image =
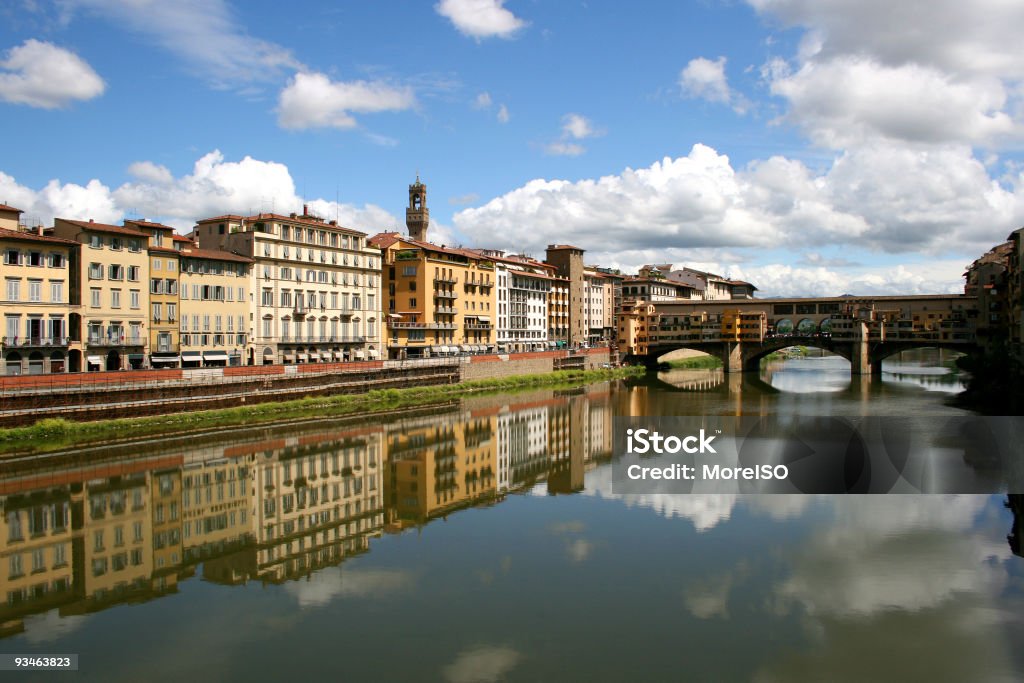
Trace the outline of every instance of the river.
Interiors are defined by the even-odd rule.
[[[0,653],[78,654],[78,672],[59,677],[99,681],[234,681],[299,680],[488,682],[492,681],[863,680],[1006,681],[1024,678],[1024,564],[1006,538],[1015,523],[1002,495],[617,495],[611,487],[612,418],[627,415],[964,415],[947,402],[963,385],[946,358],[924,351],[885,363],[882,378],[851,380],[847,363],[836,357],[791,359],[766,365],[759,377],[727,376],[716,370],[674,370],[641,381],[473,398],[456,407],[412,411],[386,419],[312,422],[93,449],[4,465],[0,472],[4,519]],[[23,673],[18,680],[56,680],[54,673]]]

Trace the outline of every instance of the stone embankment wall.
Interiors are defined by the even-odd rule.
[[[62,374],[0,377],[0,426],[18,426],[53,417],[82,420],[129,417],[225,407],[327,394],[364,393],[370,390],[446,384],[472,380],[546,373],[561,367],[598,368],[609,362],[607,349],[590,349],[574,353],[562,351],[417,360],[374,361],[331,364],[244,366],[240,367]]]

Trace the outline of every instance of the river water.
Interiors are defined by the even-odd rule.
[[[771,364],[757,377],[726,376],[715,370],[677,370],[639,381],[486,398],[369,421],[319,421],[68,453],[4,466],[0,478],[4,523],[1,566],[0,654],[79,654],[78,673],[20,673],[18,680],[231,681],[296,680],[491,682],[504,681],[849,680],[1009,681],[1024,678],[1024,559],[1013,554],[1007,535],[1014,523],[1004,495],[810,496],[676,495],[622,496],[611,491],[612,418],[627,415],[964,415],[946,401],[963,387],[944,357],[922,352],[886,363],[882,378],[851,380],[847,363],[835,357],[793,359]]]

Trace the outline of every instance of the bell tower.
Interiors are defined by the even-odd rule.
[[[406,210],[406,223],[409,237],[414,240],[427,242],[426,236],[429,223],[429,210],[426,205],[426,186],[421,183],[418,175],[414,184],[409,185],[409,204]]]

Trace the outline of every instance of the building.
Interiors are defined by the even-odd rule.
[[[149,300],[148,342],[149,346],[148,363],[150,367],[177,367],[179,362],[178,316],[179,312],[179,258],[173,227],[144,220],[124,220],[124,226],[144,232],[149,236],[148,247],[150,277],[148,290]]]
[[[90,371],[144,368],[148,347],[149,297],[150,265],[148,251],[150,234],[133,227],[55,218],[53,235],[79,244],[69,251],[70,275],[70,298],[72,302],[81,302],[81,326],[86,369]]]
[[[553,244],[547,246],[545,262],[555,266],[557,275],[568,281],[568,313],[569,327],[567,342],[574,347],[587,342],[589,335],[588,320],[586,316],[586,285],[584,279],[585,268],[583,258],[584,250],[571,245],[561,244]]]
[[[1012,329],[1009,292],[1010,266],[1014,245],[1012,240],[996,246],[974,261],[965,272],[965,295],[978,297],[978,312],[976,332],[980,344],[987,347],[1008,342]]]
[[[199,248],[229,252],[251,258],[254,262],[248,290],[251,294],[249,335],[254,352],[250,361],[256,364],[281,363],[304,363],[379,358],[382,332],[380,251],[368,244],[366,234],[313,215],[305,207],[301,215],[260,214],[253,216],[224,215],[199,221],[193,232]]]
[[[658,313],[654,304],[646,301],[638,300],[631,302],[627,301],[617,318],[618,334],[617,344],[620,352],[626,355],[646,355],[648,351],[648,345],[657,338],[661,316]]]
[[[180,358],[182,367],[221,367],[257,363],[256,351],[249,343],[253,258],[224,251],[201,249],[188,240],[179,242],[180,322],[173,323],[180,328]],[[174,355],[166,357],[173,363]]]
[[[498,352],[538,350],[556,345],[549,335],[550,305],[550,291],[560,280],[553,275],[554,267],[522,255],[506,255],[500,250],[475,250],[474,251],[493,260],[495,268],[495,318],[497,322],[495,333]]]
[[[0,275],[4,285],[0,308],[3,324],[0,341],[3,361],[0,374],[36,374],[78,371],[81,366],[81,338],[73,324],[72,315],[77,316],[78,307],[71,304],[70,257],[78,245],[71,241],[41,234],[18,226],[17,217],[21,212],[6,205],[0,205],[0,230],[0,249],[3,253]],[[12,221],[4,217],[14,215],[13,228]]]
[[[1022,304],[1024,304],[1024,228],[1020,228],[1010,234],[1008,239],[1011,245],[1008,261],[1007,286],[1007,310],[1010,346],[1020,361],[1024,362],[1024,351],[1022,351],[1022,340],[1024,340],[1024,315],[1022,315]]]
[[[585,283],[585,297],[584,312],[588,334],[588,344],[592,346],[607,345],[615,338],[615,301],[614,278],[589,267],[584,273]]]
[[[752,299],[757,288],[749,282],[731,279],[715,274],[686,267],[674,270],[672,264],[644,265],[639,272],[640,278],[656,278],[686,286],[685,295],[679,298],[711,300],[736,299]]]
[[[402,237],[395,232],[377,234],[370,239],[371,244],[381,249],[383,260],[383,279],[387,300],[387,344],[389,357],[395,358],[482,352],[494,349],[495,283],[495,265],[491,258],[470,250],[450,248]]]

